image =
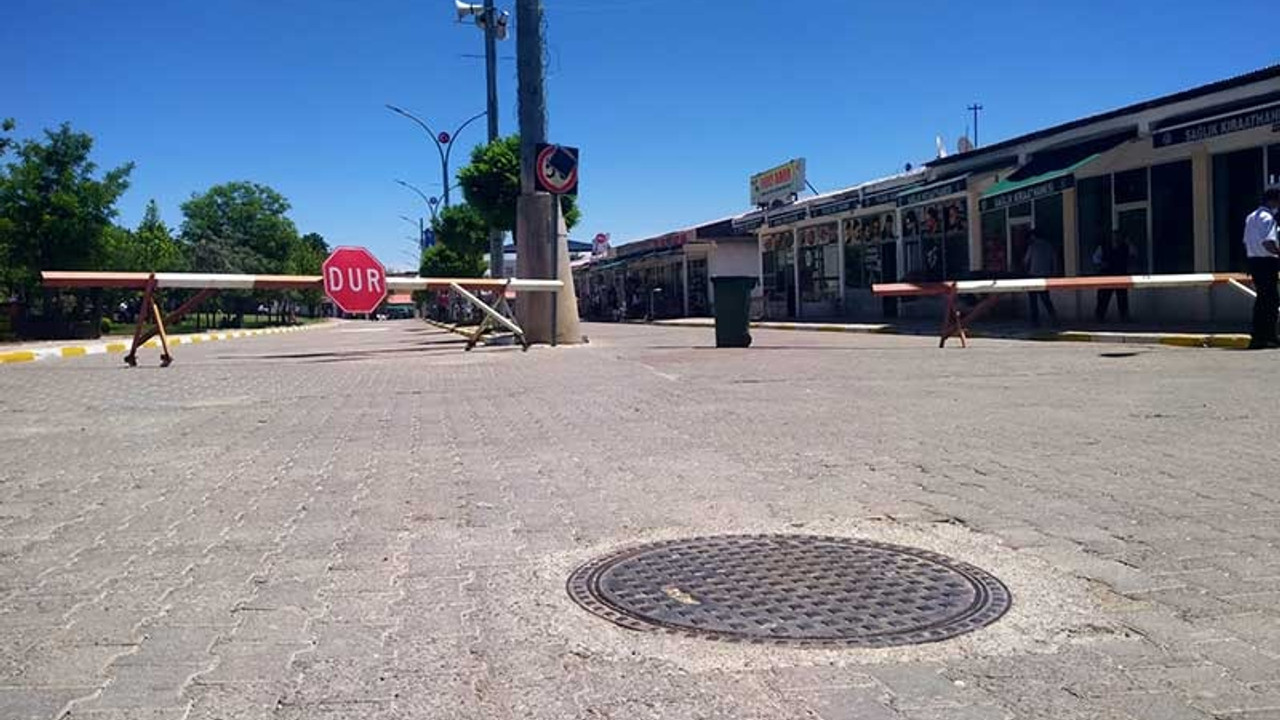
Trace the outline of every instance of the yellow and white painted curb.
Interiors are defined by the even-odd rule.
[[[128,351],[132,341],[115,341],[88,345],[74,345],[25,349],[6,352],[0,350],[0,365],[31,362],[50,359],[71,358],[91,355],[112,354],[124,354]],[[171,346],[190,345],[241,338],[283,334],[321,328],[332,327],[334,323],[317,323],[305,325],[245,330],[232,330],[170,336],[168,340]],[[142,347],[155,349],[161,347],[158,338],[153,338],[145,343]]]

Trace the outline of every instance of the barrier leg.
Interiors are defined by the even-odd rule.
[[[946,295],[943,320],[940,335],[940,348],[945,347],[946,341],[953,335],[958,335],[963,348],[967,348],[967,339],[962,317],[957,307],[957,293],[952,287]]]
[[[150,336],[144,339],[144,329],[147,323],[149,314],[154,310],[153,296],[156,285],[155,276],[153,272],[149,277],[145,286],[143,301],[140,307],[132,344],[129,353],[124,357],[124,361],[131,367],[136,367],[137,361],[136,354],[138,349]]]
[[[154,285],[149,285],[144,297],[143,311],[139,317],[138,326],[135,330],[134,343],[130,352],[124,360],[131,366],[136,366],[136,350],[146,342],[164,331],[165,324],[171,326],[211,297],[217,294],[218,290],[210,288],[203,289],[170,313],[162,317],[154,300]],[[167,334],[161,338],[164,351],[162,358],[162,366],[168,366],[173,359],[167,345]],[[155,324],[151,327],[146,327],[147,313],[154,312]]]
[[[465,349],[470,350],[478,340],[485,327],[485,322],[504,327],[511,331],[521,344],[524,351],[528,350],[529,346],[522,328],[506,315],[482,301],[476,296],[455,283],[451,283],[450,287],[452,291],[481,311],[486,316],[480,327]],[[501,299],[498,305],[509,310],[509,306],[505,304],[505,292],[509,281],[501,290]]]
[[[152,306],[152,312],[155,319],[157,333],[160,339],[162,351],[161,358],[161,367],[166,367],[170,365],[173,359],[170,353],[167,337],[165,330],[163,317],[158,306],[153,299]]]

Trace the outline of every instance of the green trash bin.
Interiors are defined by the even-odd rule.
[[[751,292],[757,282],[757,278],[749,276],[720,276],[712,278],[714,294],[714,310],[716,341],[716,347],[749,347],[752,340],[749,330]]]

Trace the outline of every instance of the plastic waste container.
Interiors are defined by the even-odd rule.
[[[714,294],[714,311],[716,342],[716,347],[749,347],[752,341],[749,331],[751,292],[757,282],[757,278],[749,276],[721,276],[712,278]]]

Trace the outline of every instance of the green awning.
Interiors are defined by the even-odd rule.
[[[1000,209],[1060,193],[1075,186],[1075,172],[1084,166],[1100,157],[1100,153],[1092,155],[1064,168],[1045,172],[1035,176],[1019,180],[1005,180],[997,183],[983,192],[979,208],[984,212]]]

